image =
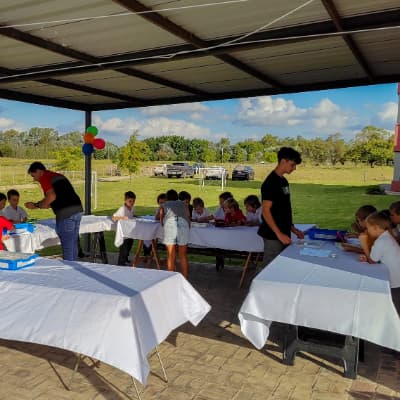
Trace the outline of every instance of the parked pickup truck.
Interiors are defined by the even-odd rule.
[[[175,162],[167,166],[167,170],[166,168],[167,176],[169,178],[176,177],[178,178],[182,178],[189,177],[193,178],[194,174],[194,170],[192,166],[185,162]]]

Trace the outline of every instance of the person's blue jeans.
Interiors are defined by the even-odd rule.
[[[60,239],[63,252],[63,260],[74,261],[78,258],[78,247],[79,229],[82,215],[81,213],[77,213],[56,223],[56,232]]]

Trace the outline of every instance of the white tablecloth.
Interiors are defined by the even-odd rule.
[[[320,329],[361,338],[380,345],[400,351],[400,321],[391,299],[388,268],[381,264],[370,264],[358,262],[358,254],[344,252],[328,242],[322,248],[331,250],[338,256],[334,258],[324,258],[300,255],[300,246],[293,245],[289,247],[270,264],[256,276],[251,285],[250,290],[239,312],[239,316],[242,332],[254,346],[260,349],[265,345],[269,334],[269,329],[272,321]]]
[[[100,264],[69,262],[39,258],[35,266],[16,271],[0,271],[0,338],[37,343],[58,347],[90,356],[116,367],[145,383],[149,373],[148,354],[157,345],[164,341],[171,331],[188,321],[196,326],[211,308],[181,274],[162,271],[119,267]]]
[[[60,242],[55,230],[55,219],[46,219],[38,221],[35,225],[35,229],[33,233],[12,234],[4,243],[8,251],[15,251],[29,253],[33,253],[37,250],[60,244]],[[80,234],[101,232],[106,231],[115,230],[115,222],[111,221],[111,217],[90,215],[83,215],[80,226]]]
[[[130,238],[142,240],[152,240],[157,238],[161,238],[163,234],[163,229],[159,221],[155,221],[154,218],[133,218],[135,219],[123,220],[119,220],[117,224],[116,230],[115,241],[115,246],[118,247],[122,245],[124,238]]]
[[[205,227],[200,227],[192,226],[190,229],[189,246],[197,246],[209,248],[217,248],[227,250],[231,250],[253,252],[263,252],[264,248],[263,240],[257,233],[258,227],[252,227],[244,226],[219,228],[211,224]],[[158,238],[162,240],[163,234],[163,229],[160,222],[149,219],[139,219],[124,220],[118,221],[115,239],[115,244],[118,248],[123,242],[123,238],[129,238],[146,240],[150,240]],[[298,229],[305,231],[316,226],[313,224],[297,224]]]

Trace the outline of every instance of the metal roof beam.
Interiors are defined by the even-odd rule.
[[[374,83],[374,77],[372,72],[365,58],[355,42],[351,35],[343,35],[342,37],[345,42],[355,58],[356,59],[366,75],[369,77],[370,83]],[[326,10],[330,16],[336,28],[337,32],[344,32],[342,21],[333,0],[321,0]]]
[[[238,98],[275,95],[282,93],[294,93],[321,90],[341,88],[347,87],[364,86],[369,84],[369,77],[363,78],[316,83],[309,85],[299,85],[285,86],[284,91],[273,88],[268,88],[254,89],[246,91],[234,91],[218,93],[208,96],[207,100],[220,100]],[[198,96],[186,96],[184,97],[164,98],[153,100],[149,100],[149,106],[196,102],[204,100],[199,98]],[[90,106],[93,111],[108,110],[115,109],[130,108],[135,107],[130,103],[103,103]],[[375,80],[375,84],[391,83],[400,81],[400,72],[399,74],[377,77]]]
[[[136,103],[137,106],[142,106],[146,105],[145,101],[140,100],[134,97],[129,96],[113,92],[106,90],[99,89],[79,84],[63,81],[51,78],[44,79],[38,79],[37,81],[45,84],[60,87],[79,91],[96,95],[108,97],[117,99],[133,103]],[[18,72],[17,70],[13,70],[6,68],[0,66],[0,75],[6,75],[4,76],[12,75]]]
[[[254,43],[243,43],[237,42],[231,46],[220,46],[220,45],[228,40],[225,38],[206,41],[208,48],[216,45],[220,47],[204,52],[197,52],[180,54],[172,58],[165,58],[166,55],[182,52],[192,51],[196,49],[193,45],[189,44],[126,53],[113,56],[99,57],[100,63],[112,62],[112,65],[102,65],[103,70],[112,68],[116,70],[130,66],[153,64],[157,63],[203,57],[216,54],[223,54],[229,52],[243,51],[281,45],[281,44],[308,41],[321,39],[322,35],[338,33],[342,36],[348,36],[347,30],[360,29],[369,29],[394,26],[398,25],[400,18],[400,10],[343,18],[341,21],[344,28],[341,32],[338,32],[332,20],[293,27],[284,28],[263,32],[259,32],[251,36],[250,41],[261,41]],[[76,61],[17,70],[15,75],[21,75],[0,80],[0,82],[11,82],[31,80],[38,80],[43,78],[94,72],[99,70],[99,66],[89,65],[80,61]],[[229,40],[237,39],[241,36],[229,37]],[[144,72],[136,70],[135,72],[145,74]]]
[[[113,67],[105,68],[101,65],[101,58],[95,57],[85,53],[55,43],[16,29],[3,27],[0,31],[0,35],[6,36],[13,39],[44,49],[72,58],[80,60],[85,64],[91,64],[96,70],[113,69]],[[145,74],[147,80],[159,84],[161,80],[164,86],[175,88],[179,87],[180,90],[190,93],[199,94],[206,94],[199,89],[175,82],[149,74]],[[129,76],[137,77],[143,79],[144,74],[140,71],[130,68],[129,70],[123,69],[116,70]],[[66,70],[64,74],[68,74],[68,70]]]
[[[29,94],[18,92],[13,91],[5,89],[0,89],[0,98],[6,99],[43,105],[64,108],[82,111],[91,111],[91,105],[66,100],[62,100],[54,98],[44,96]]]
[[[147,13],[140,14],[141,17],[174,35],[182,39],[200,49],[207,47],[207,41],[202,39],[166,18],[156,12],[149,12]],[[264,82],[273,87],[282,88],[281,83],[265,74],[249,66],[228,54],[222,55],[214,55],[219,59],[228,64],[233,66],[249,75],[254,77]],[[154,11],[136,0],[113,0],[114,2],[131,11],[137,12]]]

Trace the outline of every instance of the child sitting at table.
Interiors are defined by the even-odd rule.
[[[394,235],[395,236],[397,241],[400,242],[400,232],[399,228],[400,220],[400,201],[397,201],[392,203],[389,207],[390,217],[392,224],[396,226],[394,227],[393,231]]]
[[[114,221],[131,219],[135,217],[135,209],[134,205],[136,200],[136,195],[131,191],[127,191],[124,195],[124,203],[114,214],[112,218]],[[123,266],[127,264],[129,265],[129,254],[132,248],[134,240],[131,238],[125,238],[122,244],[119,249],[118,264],[119,265]]]
[[[376,263],[380,262],[386,265],[389,271],[390,277],[390,283],[393,301],[399,315],[400,315],[400,266],[399,262],[400,258],[400,247],[396,240],[391,233],[391,221],[383,212],[376,212],[369,215],[366,220],[366,224],[368,235],[376,240],[374,242],[370,251],[368,244],[368,237],[366,233],[360,234],[360,243],[366,255],[360,255],[360,261],[372,263]]]
[[[365,233],[366,231],[366,218],[371,214],[377,211],[377,210],[374,206],[370,205],[365,205],[363,206],[359,207],[355,214],[355,222],[351,224],[352,233],[347,234],[348,237],[358,237],[361,233]]]
[[[358,238],[360,234],[366,234],[368,238],[368,246],[370,250],[374,242],[374,238],[370,237],[368,234],[366,224],[366,218],[373,213],[377,211],[375,207],[371,205],[363,205],[356,211],[355,216],[356,221],[351,225],[352,232],[347,233],[342,244],[343,250],[363,254],[364,252],[362,248],[355,244],[352,244],[350,240],[347,239]]]
[[[204,202],[201,198],[198,197],[193,199],[192,221],[199,222],[207,222],[213,219],[214,219],[214,217],[206,207],[205,209]]]
[[[225,216],[225,224],[228,226],[233,226],[244,225],[246,221],[246,218],[241,210],[237,201],[233,198],[228,198],[230,199],[225,200],[224,204]]]
[[[193,211],[193,205],[189,202],[191,202],[191,195],[189,192],[185,191],[181,191],[178,195],[178,199],[183,202],[188,206],[189,211],[189,215],[191,216]]]
[[[167,267],[169,271],[176,271],[176,248],[178,248],[179,256],[181,267],[181,272],[186,279],[188,276],[189,268],[187,254],[187,244],[189,240],[190,218],[189,212],[187,204],[182,201],[178,200],[178,193],[172,189],[167,191],[167,201],[162,206],[160,213],[160,221],[164,228],[164,237],[163,242],[166,246],[167,252]]]
[[[261,221],[261,217],[262,209],[261,204],[258,197],[255,195],[248,195],[244,200],[244,204],[246,211],[246,225],[252,226],[256,226],[260,225]]]
[[[224,220],[225,218],[224,202],[228,199],[233,197],[232,193],[228,191],[226,191],[219,195],[219,206],[218,206],[213,214],[215,220]]]
[[[10,189],[7,193],[7,197],[9,204],[3,211],[3,216],[12,222],[17,223],[26,222],[28,216],[26,212],[23,208],[18,205],[19,201],[20,195],[18,191],[14,189]]]
[[[216,224],[221,220],[224,224],[225,222],[225,217],[224,202],[228,199],[233,197],[232,193],[228,191],[224,192],[219,195],[219,205],[215,210],[213,214]],[[216,254],[216,269],[217,271],[224,268],[224,256],[220,254]]]
[[[4,214],[3,213],[6,203],[7,198],[5,194],[4,193],[0,193],[0,216]]]

